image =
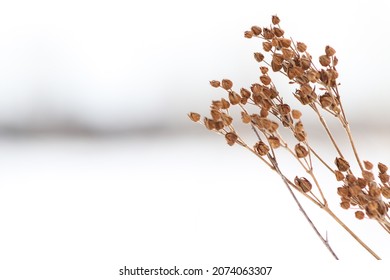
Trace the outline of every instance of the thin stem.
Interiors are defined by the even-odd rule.
[[[359,244],[369,252],[372,256],[378,260],[381,260],[381,258],[369,247],[357,236],[354,232],[337,217],[337,216],[327,207],[322,208],[334,219],[335,219],[337,223],[341,225]]]

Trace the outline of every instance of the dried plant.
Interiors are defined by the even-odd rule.
[[[339,74],[336,68],[338,62],[335,49],[329,46],[325,46],[325,53],[318,58],[319,67],[308,52],[306,44],[286,37],[278,16],[273,16],[269,27],[252,26],[250,30],[244,33],[245,38],[261,39],[263,51],[254,53],[255,60],[260,63],[260,76],[259,81],[251,85],[250,89],[241,88],[239,93],[233,89],[233,82],[228,79],[209,81],[212,87],[226,90],[227,99],[213,100],[210,109],[211,116],[202,118],[198,113],[190,112],[189,117],[192,121],[202,124],[208,129],[224,136],[229,146],[237,144],[250,151],[272,170],[278,173],[306,218],[333,256],[338,259],[327,239],[321,235],[299,202],[294,192],[299,193],[326,212],[334,219],[362,246],[377,259],[381,258],[372,250],[331,210],[317,176],[322,169],[314,169],[313,162],[318,161],[338,183],[340,187],[334,190],[340,197],[340,206],[345,209],[353,208],[355,217],[361,220],[374,220],[390,235],[389,199],[390,195],[388,167],[380,162],[377,166],[379,171],[378,181],[375,177],[372,163],[360,159],[340,97],[337,79]],[[309,141],[300,110],[294,109],[284,101],[270,75],[270,70],[285,76],[289,84],[295,85],[294,97],[306,108],[313,111],[323,129],[324,137],[329,140],[335,151],[334,163],[328,161],[315,150]],[[323,115],[336,118],[345,131],[354,155],[354,159],[361,170],[352,170],[350,162],[343,153]],[[290,178],[284,174],[279,166],[279,149],[285,149],[292,158],[307,173],[307,178],[297,175]],[[237,130],[237,121],[247,125],[256,136],[255,143],[249,143]],[[233,117],[232,107],[236,108],[240,115],[239,120]]]

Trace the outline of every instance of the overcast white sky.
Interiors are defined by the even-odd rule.
[[[390,59],[388,33],[390,5],[388,1],[281,1],[153,1],[44,1],[0,1],[0,124],[14,125],[59,122],[79,122],[95,126],[109,126],[177,124],[187,122],[182,116],[188,111],[206,107],[213,91],[208,84],[208,80],[229,77],[240,87],[254,82],[258,76],[257,64],[251,56],[254,51],[259,50],[258,42],[243,39],[243,31],[256,24],[262,26],[269,24],[271,15],[278,14],[282,20],[282,27],[297,40],[306,42],[313,56],[322,54],[324,45],[330,44],[336,48],[340,62],[339,70],[346,106],[353,115],[354,107],[364,104],[373,115],[386,105],[390,76],[387,66]]]

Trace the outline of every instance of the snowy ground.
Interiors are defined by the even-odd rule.
[[[340,258],[348,261],[342,265],[336,264],[307,224],[278,177],[265,168],[257,159],[239,147],[228,147],[220,137],[207,134],[200,136],[161,136],[109,138],[104,139],[39,137],[31,138],[3,138],[0,142],[0,258],[2,279],[121,279],[117,271],[123,267],[155,267],[210,268],[216,266],[273,266],[272,279],[284,279],[293,275],[305,279],[329,279],[338,270],[352,277],[385,273],[384,266],[376,265],[359,270],[353,269],[357,263],[365,264],[372,258],[361,248],[332,220],[319,210],[308,205],[308,211],[322,233],[327,232],[330,241]],[[352,211],[339,210],[337,202],[333,200],[333,209],[384,259],[390,259],[390,245],[388,237],[372,222],[354,220]],[[365,144],[371,151],[372,161],[380,160],[389,163],[390,150],[387,144],[388,135],[371,145],[369,141]],[[332,197],[337,186],[333,181],[326,192]]]

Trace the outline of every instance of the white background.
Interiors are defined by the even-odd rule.
[[[357,279],[385,275],[384,265],[376,264],[338,225],[319,210],[306,205],[322,233],[327,232],[330,241],[343,263],[335,263],[305,221],[278,178],[252,156],[238,147],[228,147],[222,139],[189,122],[185,114],[190,111],[206,113],[210,100],[221,97],[221,92],[210,88],[208,81],[230,77],[238,87],[247,86],[258,79],[258,64],[253,60],[252,53],[259,50],[259,41],[243,39],[243,32],[253,25],[268,26],[272,14],[280,15],[282,28],[296,40],[305,42],[314,57],[321,54],[328,43],[337,50],[343,99],[363,158],[376,162],[389,163],[388,132],[389,43],[388,39],[389,5],[387,1],[319,1],[217,1],[201,3],[186,1],[0,1],[0,16],[0,278],[8,279],[124,279],[117,271],[124,266],[202,268],[217,266],[274,266],[270,279],[300,278],[305,279],[323,279],[343,275]],[[335,211],[384,259],[390,258],[388,238],[374,222],[354,220],[352,211],[340,210],[335,192],[338,184],[326,174],[319,173]],[[334,157],[312,125],[312,138],[321,152]],[[293,89],[283,85],[278,89],[288,96]],[[305,119],[309,124],[312,120],[309,113]],[[295,170],[284,164],[292,175]]]

